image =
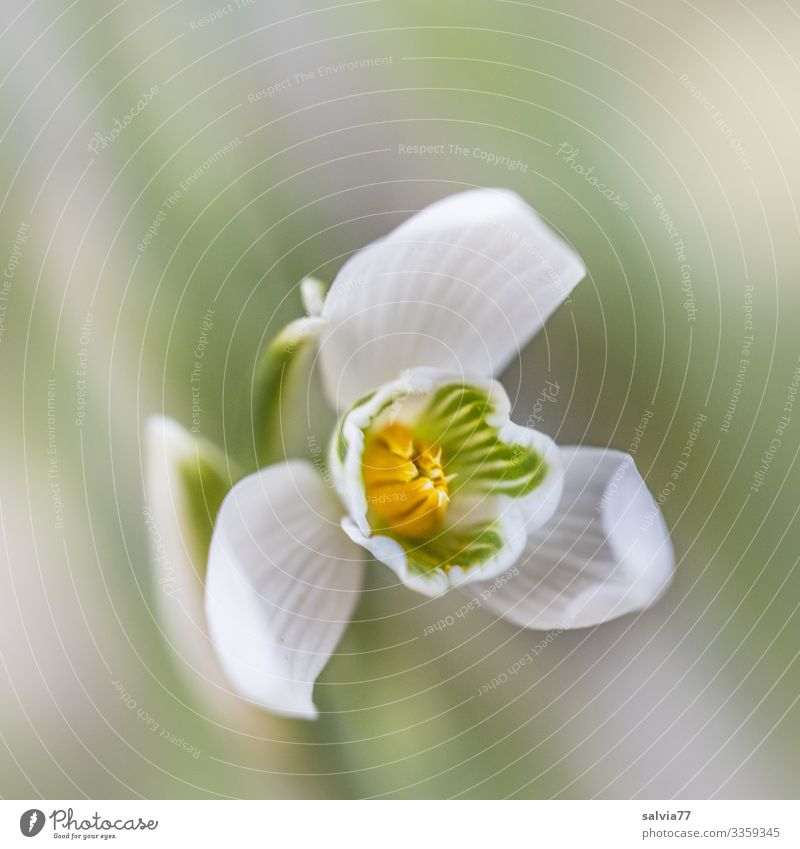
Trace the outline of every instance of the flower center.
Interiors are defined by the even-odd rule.
[[[367,437],[362,460],[366,499],[370,513],[388,528],[405,537],[420,539],[430,536],[441,524],[449,502],[448,479],[444,473],[441,448],[414,438],[412,432],[406,425],[394,423]]]

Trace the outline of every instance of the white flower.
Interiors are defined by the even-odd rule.
[[[309,280],[302,289],[309,317],[293,322],[279,337],[266,357],[266,386],[284,385],[288,366],[319,357],[327,397],[339,414],[326,469],[301,459],[277,462],[237,482],[226,496],[216,516],[205,578],[205,607],[208,632],[225,675],[240,696],[279,713],[310,718],[317,716],[312,697],[313,683],[335,649],[356,605],[368,554],[392,569],[406,587],[429,596],[456,588],[521,627],[543,629],[591,626],[649,606],[667,586],[673,569],[673,550],[661,515],[630,457],[615,450],[556,446],[548,436],[509,421],[510,403],[497,378],[586,273],[578,257],[514,193],[477,189],[431,205],[345,264],[326,295]],[[285,397],[273,388],[263,400],[266,429],[283,427]],[[159,488],[158,471],[150,473],[150,492]]]

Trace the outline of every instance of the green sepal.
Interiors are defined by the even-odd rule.
[[[238,471],[234,471],[222,452],[204,440],[198,440],[195,455],[182,458],[178,464],[178,473],[185,492],[187,513],[196,537],[199,550],[207,555],[217,513],[225,497],[240,476]]]
[[[172,419],[154,415],[147,424],[147,506],[154,525],[151,529],[154,539],[164,548],[173,581],[182,581],[181,571],[176,565],[188,557],[188,565],[200,581],[204,580],[208,552],[216,516],[224,498],[242,474],[241,469],[219,448],[207,440],[188,431]]]
[[[309,390],[319,334],[324,326],[324,321],[316,317],[304,317],[291,322],[277,335],[264,352],[256,370],[253,386],[253,432],[258,468],[289,458],[306,457],[308,453],[309,429],[306,425],[308,421],[316,427],[318,419],[327,417],[326,408],[321,402],[321,392],[315,387]],[[314,404],[313,411],[309,409],[310,402]]]

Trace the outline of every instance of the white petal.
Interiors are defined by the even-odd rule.
[[[529,536],[525,552],[507,580],[464,588],[485,606],[521,627],[549,630],[592,626],[654,604],[670,582],[675,558],[664,519],[630,456],[619,451],[578,447],[561,449],[565,478],[562,500],[552,520]]]
[[[495,189],[470,191],[446,198],[416,214],[385,238],[352,256],[337,276],[325,300],[323,315],[330,323],[321,340],[322,368],[330,401],[343,410],[367,392],[396,377],[404,369],[420,365],[497,377],[586,273],[578,256],[514,193]]]
[[[318,715],[312,700],[313,685],[343,633],[357,601],[363,573],[362,551],[340,530],[341,506],[310,463],[294,461],[265,468],[238,483],[223,502],[212,538],[206,587],[206,608],[209,630],[221,663],[232,685],[244,697],[278,713],[307,718]]]
[[[212,521],[222,496],[219,492],[220,485],[228,487],[231,473],[225,456],[206,442],[196,438],[174,420],[154,414],[147,421],[145,431],[147,501],[144,518],[150,542],[152,566],[157,587],[155,595],[159,618],[170,648],[176,654],[180,671],[195,691],[225,714],[230,715],[232,699],[224,693],[224,681],[208,637],[203,606],[203,587]],[[215,482],[217,486],[211,491],[208,485]]]

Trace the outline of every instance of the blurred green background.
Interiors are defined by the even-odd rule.
[[[348,2],[72,2],[6,3],[0,43],[0,192],[2,436],[0,619],[0,794],[7,797],[796,797],[800,791],[796,746],[799,733],[800,406],[785,405],[799,364],[798,150],[800,9],[796,3],[658,2],[383,0]],[[426,637],[425,628],[458,609],[461,599],[425,599],[390,584],[384,569],[373,567],[355,621],[315,690],[324,717],[315,724],[276,719],[229,700],[213,704],[162,628],[143,512],[141,425],[147,414],[160,410],[192,426],[191,372],[206,310],[215,310],[201,369],[199,423],[203,434],[247,462],[251,427],[247,395],[258,353],[283,324],[301,312],[297,282],[311,272],[329,283],[345,257],[436,198],[473,186],[505,186],[522,194],[582,254],[590,274],[507,378],[517,421],[526,421],[545,377],[562,386],[543,427],[560,441],[636,448],[637,464],[656,494],[669,482],[699,416],[702,420],[689,461],[663,505],[679,559],[674,585],[657,608],[597,628],[561,634],[508,684],[480,697],[477,690],[542,640],[477,611]],[[405,153],[418,145],[443,145],[443,153]]]

